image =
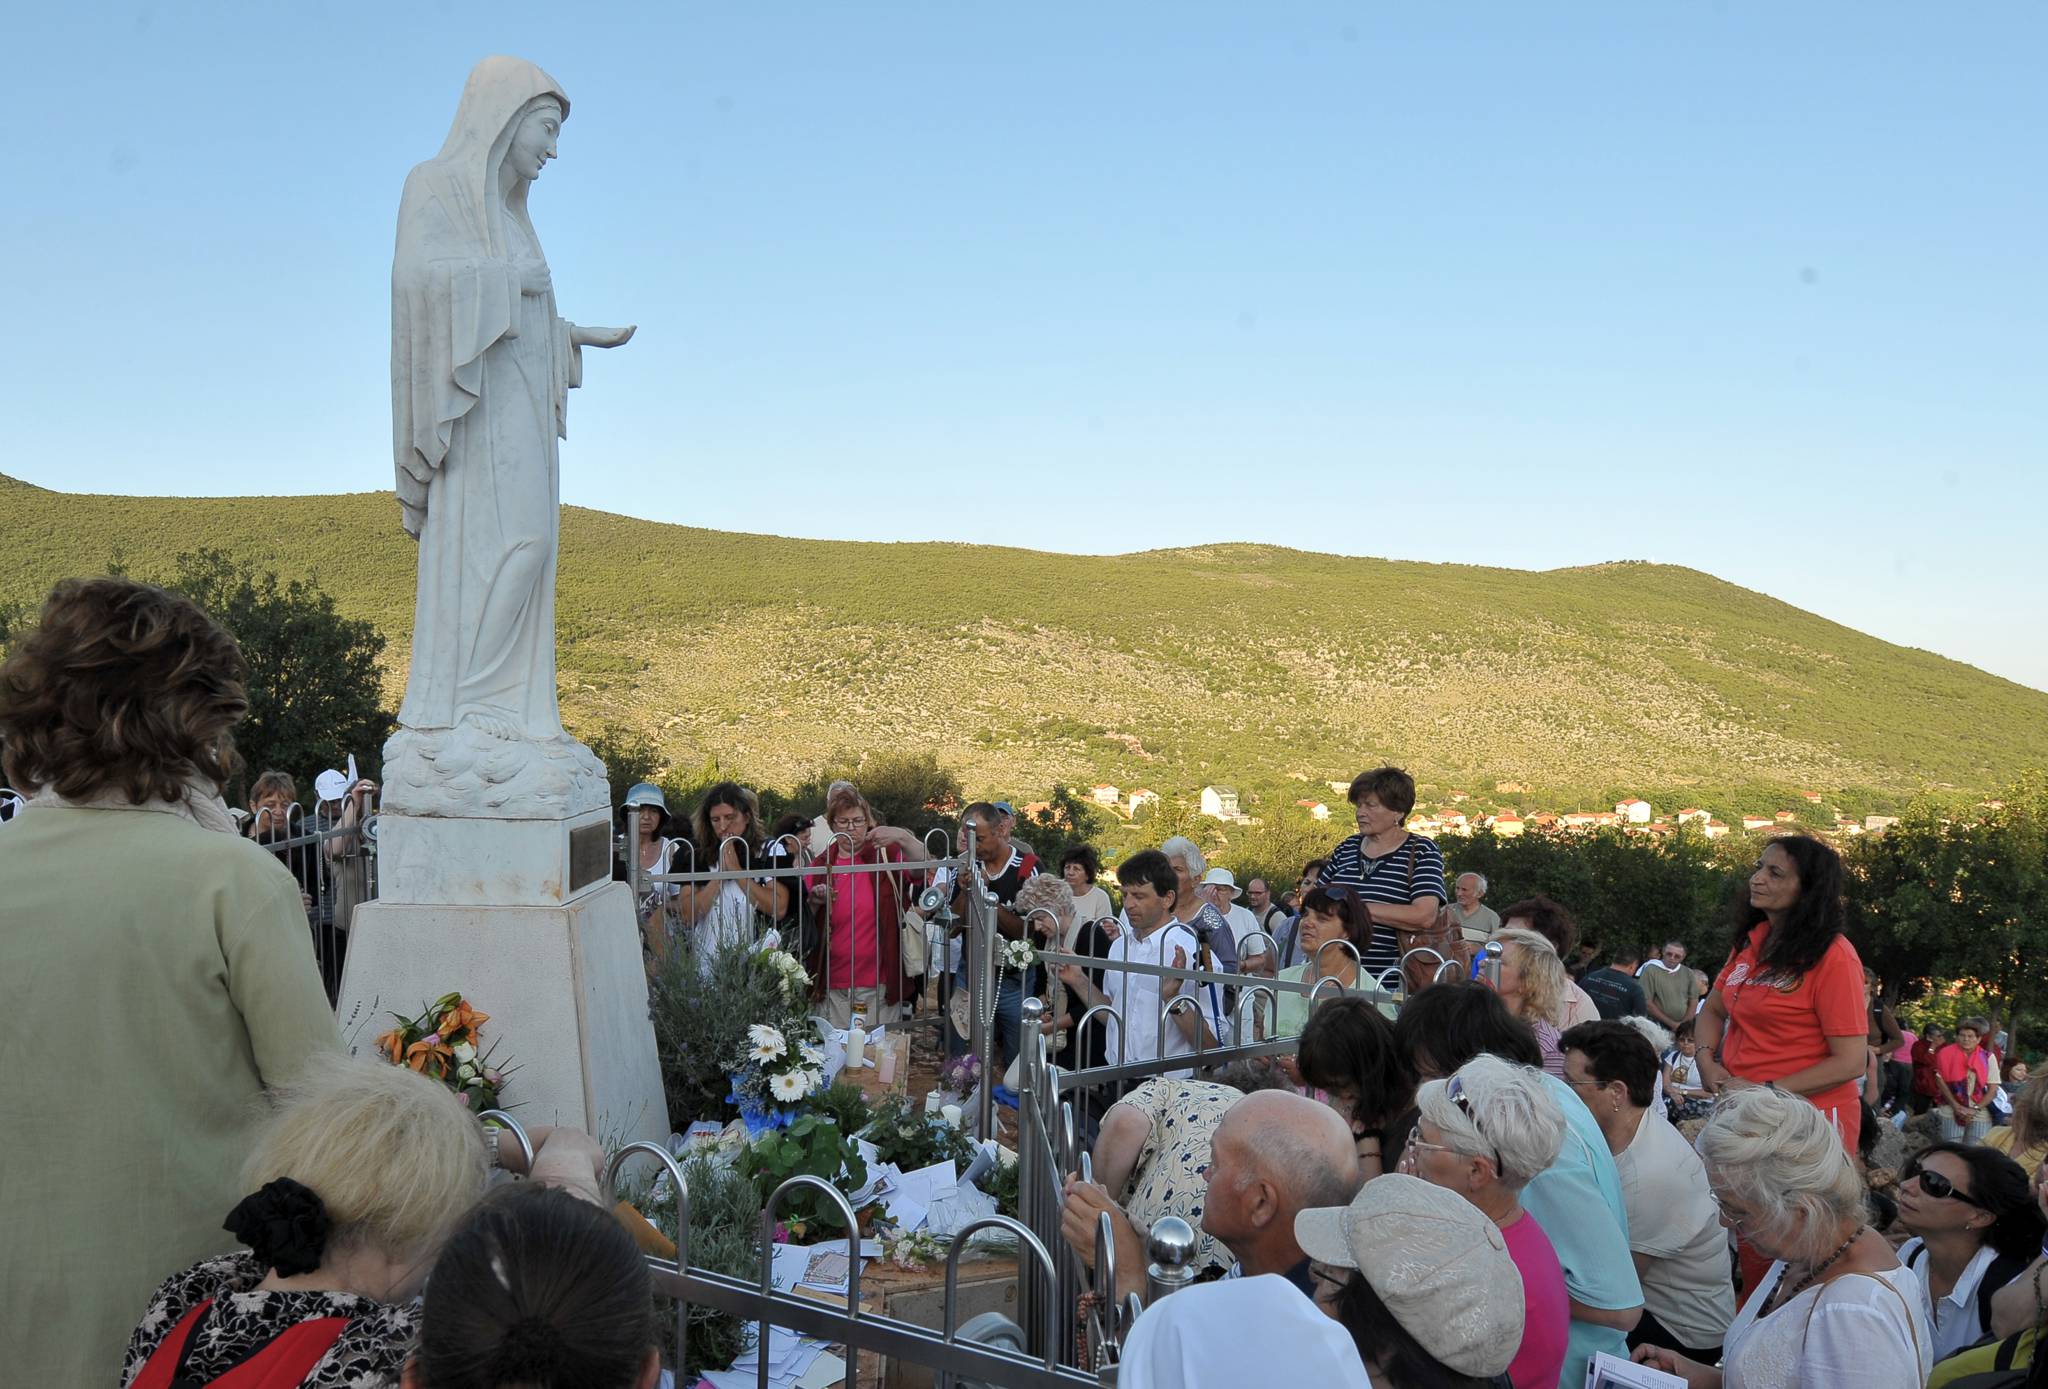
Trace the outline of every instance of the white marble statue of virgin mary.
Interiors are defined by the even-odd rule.
[[[556,695],[554,606],[559,535],[559,440],[565,436],[566,391],[580,384],[581,348],[619,346],[634,330],[579,327],[559,317],[546,260],[527,211],[528,189],[554,151],[570,102],[549,74],[521,59],[491,56],[471,71],[442,151],[410,171],[401,200],[392,275],[392,377],[396,489],[405,529],[420,541],[415,625],[407,690],[385,761],[385,807],[404,814],[517,816],[562,815],[606,804],[603,766],[562,729]]]

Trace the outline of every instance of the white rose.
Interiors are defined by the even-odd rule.
[[[452,1053],[456,1061],[464,1064],[473,1062],[476,1057],[476,1051],[474,1045],[468,1042],[459,1042],[452,1047]]]

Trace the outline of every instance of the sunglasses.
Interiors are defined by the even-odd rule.
[[[1498,1148],[1486,1135],[1476,1116],[1475,1106],[1464,1091],[1461,1078],[1455,1075],[1447,1081],[1444,1093],[1446,1099],[1456,1107],[1471,1125],[1476,1134],[1493,1149],[1492,1154],[1496,1173],[1503,1171],[1504,1167]]]
[[[1925,1194],[1935,1199],[1953,1199],[1980,1209],[1987,1209],[1982,1202],[1970,1195],[1957,1190],[1951,1179],[1937,1171],[1923,1168],[1916,1162],[1909,1161],[1901,1175],[1901,1183],[1917,1180]]]

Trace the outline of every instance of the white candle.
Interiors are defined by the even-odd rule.
[[[895,1077],[897,1050],[886,1038],[879,1048],[878,1067],[878,1079],[885,1086],[892,1083]]]
[[[854,1026],[849,1032],[846,1047],[847,1051],[845,1069],[859,1069],[865,1064],[864,1051],[867,1033],[859,1026]]]
[[[949,1104],[942,1105],[941,1114],[948,1125],[957,1129],[962,1127],[962,1111],[959,1105]]]
[[[928,1093],[925,1105],[925,1114],[930,1115],[936,1115],[940,1113],[941,1099],[940,1094],[936,1089]]]

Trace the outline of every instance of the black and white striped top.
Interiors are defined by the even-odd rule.
[[[1362,836],[1355,834],[1342,841],[1328,858],[1317,880],[1323,888],[1342,883],[1353,887],[1365,901],[1387,905],[1406,905],[1425,898],[1446,901],[1446,865],[1439,847],[1430,838],[1410,833],[1394,850],[1378,858],[1365,856]],[[1375,923],[1370,946],[1363,954],[1363,968],[1374,977],[1398,964],[1400,950],[1392,927]]]

